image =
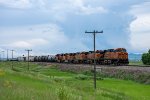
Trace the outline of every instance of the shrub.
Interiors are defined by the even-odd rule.
[[[0,76],[4,76],[5,74],[5,72],[4,71],[0,69]]]
[[[86,75],[80,74],[76,76],[75,75],[75,79],[83,80],[87,80],[91,79],[91,77]]]
[[[138,76],[135,80],[140,83],[150,84],[150,74],[142,74]]]
[[[82,74],[78,74],[80,75],[75,76],[75,79],[84,80],[88,80],[93,79],[93,76],[89,76]],[[103,80],[103,78],[101,76],[97,75],[96,78],[96,80]]]
[[[149,49],[148,53],[144,53],[142,56],[142,62],[147,65],[150,65],[150,51]]]
[[[93,76],[93,72],[95,71],[92,70],[87,70],[89,71],[84,71],[83,74],[89,76]]]
[[[102,68],[102,72],[98,72],[97,75],[97,77],[106,78],[115,78],[125,80],[130,80],[140,83],[146,84],[150,84],[150,76],[149,72],[144,72],[140,70],[136,70],[126,69],[117,69],[111,68],[113,69],[109,68]]]

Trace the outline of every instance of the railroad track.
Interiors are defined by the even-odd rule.
[[[96,64],[96,66],[100,66],[109,67],[123,67],[127,66],[136,67],[150,67],[150,65],[117,65],[119,66],[113,65],[102,65]],[[62,64],[69,65],[73,65],[82,66],[80,65],[85,66],[93,66],[93,64],[75,64],[67,63],[63,63],[49,62],[35,62],[37,63],[41,63],[46,64],[44,63],[51,64]]]
[[[128,65],[126,66],[130,66],[141,67],[150,67],[150,65]]]
[[[116,69],[131,70],[140,71],[145,72],[149,72],[150,74],[150,66],[140,65],[123,65],[119,66],[111,65],[96,65],[96,69],[98,70],[103,69],[110,69],[108,68],[112,69]],[[93,64],[74,64],[62,63],[58,63],[52,62],[54,63],[50,62],[34,62],[37,63],[47,65],[57,65],[65,67],[65,66],[68,67],[72,67],[83,68],[81,67],[86,68],[93,68]]]

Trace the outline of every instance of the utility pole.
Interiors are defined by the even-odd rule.
[[[13,68],[13,54],[14,50],[10,50],[12,51],[12,61],[11,59],[12,63],[12,70]]]
[[[1,51],[0,53],[0,62],[1,60]]]
[[[99,32],[100,31],[96,31],[94,30],[93,32],[89,32],[85,31],[85,33],[90,33],[91,34],[92,33],[94,37],[94,87],[96,90],[96,60],[95,57],[96,59],[95,54],[95,46],[96,48],[95,43],[95,38],[96,34],[101,33],[103,33],[103,30]]]
[[[0,51],[3,53],[2,56],[2,61],[4,61],[4,59],[5,53],[4,55],[5,51]]]
[[[30,51],[33,51],[31,50],[27,49],[29,50],[24,50],[28,52],[28,71],[29,69],[29,57]]]
[[[7,50],[7,62],[8,60],[8,48]]]

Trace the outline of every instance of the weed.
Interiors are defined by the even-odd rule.
[[[93,76],[89,76],[82,74],[78,74],[80,75],[76,75],[75,78],[75,79],[84,80],[88,80],[93,79]],[[96,76],[96,80],[103,80],[103,78],[98,76],[97,78]]]
[[[5,74],[5,72],[4,71],[0,69],[0,76],[4,76]]]
[[[8,88],[12,88],[13,84],[11,81],[5,80],[3,84],[3,86]]]
[[[91,77],[86,75],[80,74],[76,76],[75,75],[75,79],[83,80],[87,80],[91,79]]]
[[[64,81],[63,79],[54,77],[53,80],[58,83],[60,83]]]
[[[57,94],[58,94],[58,98],[61,100],[69,100],[69,96],[67,92],[66,91],[65,87],[61,87],[60,89],[59,87]]]

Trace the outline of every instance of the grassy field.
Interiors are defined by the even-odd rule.
[[[27,70],[27,64],[23,62],[21,63],[15,62],[14,64],[14,68],[12,71],[11,66],[11,62],[0,62],[0,100],[150,100],[150,85],[139,84],[131,81],[127,81],[108,78],[106,78],[102,80],[97,80],[97,90],[93,90],[93,81],[92,79],[80,78],[81,77],[85,77],[85,75],[78,74],[67,72],[63,72],[57,69],[54,65],[44,66],[31,63],[30,66],[30,71]]]
[[[129,65],[144,65],[142,61],[129,61]]]

